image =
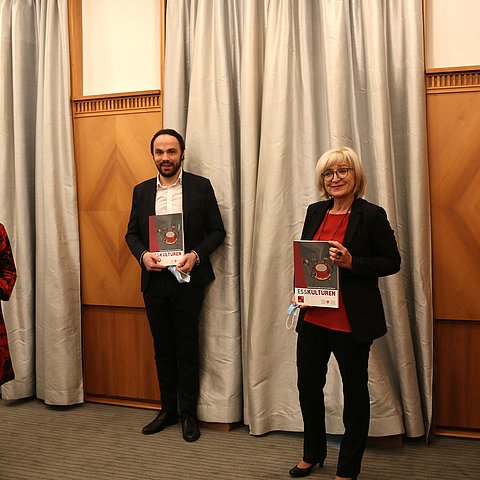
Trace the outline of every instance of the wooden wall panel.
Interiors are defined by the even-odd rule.
[[[448,319],[480,319],[480,298],[477,287],[480,268],[480,226],[480,131],[480,92],[428,95],[428,132],[430,167],[432,218],[432,238],[434,254],[433,273],[435,314],[437,318]]]
[[[146,316],[144,309],[84,306],[82,314],[83,324],[85,381],[86,399],[94,401],[109,401],[113,398],[124,404],[135,404],[143,403],[147,406],[159,404],[159,392],[154,359],[154,350]]]
[[[458,428],[478,430],[480,435],[480,383],[479,379],[480,357],[480,322],[465,322],[436,320],[436,341],[435,345],[437,378],[436,387],[437,392],[436,405],[436,422],[437,428]]]
[[[158,408],[159,394],[152,342],[140,291],[140,267],[126,245],[124,237],[126,232],[131,205],[131,196],[134,185],[157,174],[149,149],[150,138],[162,125],[161,113],[155,105],[153,111],[121,112],[111,116],[104,113],[102,101],[98,108],[90,107],[92,111],[88,115],[80,108],[81,113],[74,118],[74,125],[80,230],[83,340],[85,395],[86,400],[117,404]],[[122,104],[111,101],[113,106]]]
[[[478,372],[480,361],[480,304],[479,285],[480,257],[477,253],[480,246],[480,137],[478,127],[480,123],[480,67],[466,67],[462,69],[436,70],[427,73],[427,118],[432,221],[433,283],[433,297],[435,340],[434,411],[435,432],[439,434],[480,437],[480,376]]]
[[[82,303],[90,305],[143,306],[143,301],[139,292],[140,272],[138,264],[127,248],[124,238],[126,231],[131,204],[131,196],[133,185],[155,175],[156,170],[149,151],[149,143],[152,136],[161,126],[161,114],[154,112],[131,115],[99,116],[75,118],[75,137],[80,227],[82,296]]]

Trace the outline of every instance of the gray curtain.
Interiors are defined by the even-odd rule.
[[[80,306],[79,242],[70,101],[70,91],[67,0],[0,0],[0,62],[2,74],[0,78],[1,103],[0,128],[0,216],[9,233],[17,267],[18,279],[10,302],[4,306],[9,341],[16,378],[2,387],[2,398],[14,399],[35,395],[49,404],[61,405],[83,402]]]
[[[416,0],[297,0],[258,1],[254,0],[182,0],[167,2],[164,125],[185,132],[187,147],[186,168],[209,177],[216,191],[228,233],[226,244],[214,259],[217,276],[207,298],[203,324],[204,360],[199,416],[203,420],[218,422],[240,420],[240,410],[253,435],[275,430],[299,431],[303,428],[296,389],[295,332],[284,327],[292,289],[292,240],[299,238],[307,205],[319,199],[314,180],[315,162],[326,149],[345,145],[354,147],[364,162],[369,182],[366,198],[384,207],[395,230],[403,260],[401,273],[380,281],[390,333],[373,344],[370,365],[371,419],[370,436],[405,434],[416,438],[429,430],[432,414],[432,317],[430,224],[425,117],[422,4]],[[326,390],[327,426],[329,433],[343,432],[341,381],[336,363],[332,358]]]

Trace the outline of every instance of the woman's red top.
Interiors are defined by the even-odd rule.
[[[339,291],[339,308],[313,307],[308,307],[304,319],[306,321],[313,324],[333,330],[347,332],[352,332],[351,327],[346,312],[341,289]],[[343,243],[343,241],[350,216],[350,212],[343,214],[332,214],[327,212],[323,221],[312,240],[318,240],[325,241],[334,240]]]

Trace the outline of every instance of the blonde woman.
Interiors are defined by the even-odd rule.
[[[297,363],[299,396],[304,425],[304,446],[303,457],[289,472],[292,477],[308,476],[317,464],[322,468],[327,452],[324,397],[323,390],[326,380],[328,362],[332,352],[338,363],[343,383],[344,403],[343,419],[345,430],[340,447],[336,479],[356,479],[360,472],[362,459],[368,435],[370,412],[368,384],[368,361],[370,349],[373,340],[385,334],[387,330],[382,302],[378,285],[378,278],[399,272],[401,261],[394,234],[384,209],[363,199],[366,187],[366,177],[362,164],[354,151],[346,146],[328,151],[321,156],[316,167],[316,180],[319,191],[324,200],[308,206],[301,239],[329,241],[329,259],[339,266],[339,308],[308,307],[302,308],[297,326]]]

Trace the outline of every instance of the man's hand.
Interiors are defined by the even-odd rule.
[[[176,266],[177,270],[183,273],[189,274],[194,267],[196,263],[197,259],[196,254],[191,252],[184,255],[177,264]]]
[[[143,255],[142,262],[145,267],[147,271],[161,271],[168,267],[165,266],[160,264],[160,259],[155,254],[150,252],[147,252]]]

